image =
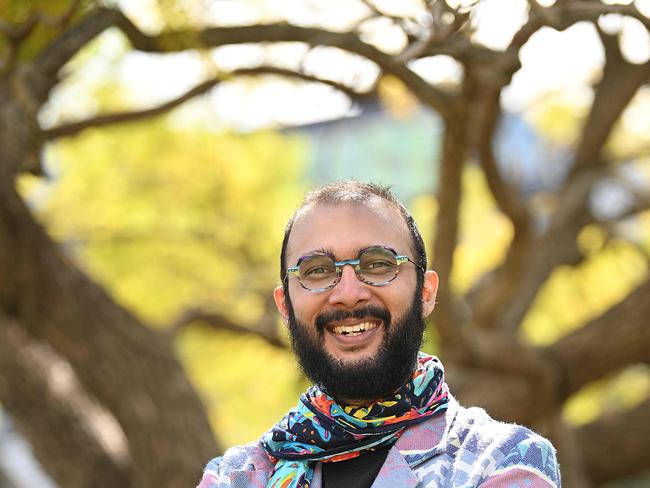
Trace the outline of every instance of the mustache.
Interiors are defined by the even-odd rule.
[[[323,333],[325,326],[331,322],[340,321],[347,319],[372,319],[381,320],[387,327],[391,322],[391,313],[386,309],[375,306],[369,306],[353,310],[336,310],[323,312],[315,318],[315,326],[319,333]]]

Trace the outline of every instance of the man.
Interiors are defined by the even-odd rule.
[[[289,330],[292,347],[302,369],[314,385],[301,396],[297,406],[257,442],[231,449],[208,464],[199,488],[265,487],[269,488],[470,487],[560,487],[559,474],[554,450],[549,442],[526,428],[494,421],[482,409],[461,407],[448,392],[442,365],[437,358],[419,352],[425,327],[424,319],[434,308],[437,289],[437,274],[426,270],[426,256],[423,241],[412,217],[387,188],[355,181],[330,184],[308,194],[287,225],[280,258],[282,284],[274,290],[276,306]]]

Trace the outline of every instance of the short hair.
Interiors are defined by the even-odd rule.
[[[286,225],[280,255],[280,278],[287,293],[286,250],[293,225],[300,211],[306,207],[315,204],[328,204],[333,205],[345,203],[363,203],[378,197],[390,203],[398,209],[406,224],[412,241],[412,250],[415,255],[415,262],[419,265],[417,273],[418,287],[422,284],[424,277],[422,270],[427,270],[427,260],[424,242],[415,221],[406,208],[397,198],[388,186],[384,186],[373,183],[363,182],[356,180],[346,180],[326,184],[307,193],[302,201],[296,209]]]

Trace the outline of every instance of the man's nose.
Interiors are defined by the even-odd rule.
[[[368,285],[360,281],[357,277],[353,265],[344,265],[342,271],[341,278],[339,282],[332,290],[329,297],[329,303],[333,305],[343,306],[347,308],[354,308],[357,304],[370,300],[371,293]]]

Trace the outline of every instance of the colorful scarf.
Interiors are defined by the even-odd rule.
[[[316,461],[332,462],[341,461],[359,456],[363,451],[393,444],[408,426],[421,422],[447,408],[448,392],[442,365],[438,359],[420,352],[417,367],[410,381],[401,387],[390,397],[367,406],[341,406],[315,386],[311,387],[301,397],[297,407],[293,409],[262,438],[262,445],[275,465],[275,469],[266,488],[309,488],[313,477]]]

